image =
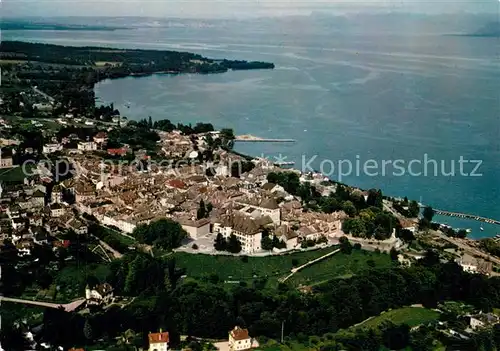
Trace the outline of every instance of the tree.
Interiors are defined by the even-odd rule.
[[[352,202],[350,201],[345,201],[342,206],[343,211],[348,215],[351,217],[353,217],[356,213],[356,208]]]
[[[242,249],[242,247],[240,242],[234,234],[231,234],[228,241],[227,242],[227,251],[231,252],[232,253],[239,253]]]
[[[422,214],[424,219],[426,219],[429,223],[433,221],[432,220],[434,215],[434,211],[431,206],[426,206],[424,209]]]
[[[341,252],[345,254],[351,254],[352,250],[352,246],[350,242],[347,237],[344,236],[339,239],[340,247]]]
[[[411,218],[419,217],[418,216],[420,212],[420,208],[419,205],[416,201],[412,200],[409,205],[408,212],[408,216]]]
[[[364,237],[366,233],[366,228],[363,220],[362,220],[358,218],[346,218],[342,224],[342,230],[347,234],[351,234],[356,237]]]
[[[272,239],[268,236],[263,236],[261,240],[261,248],[264,250],[271,251],[273,248],[273,243]]]
[[[86,319],[84,325],[83,331],[84,335],[87,340],[92,341],[93,339],[93,332],[92,327],[90,323],[89,319]]]
[[[366,202],[368,206],[371,206],[376,207],[381,209],[383,206],[383,196],[381,190],[371,189],[368,192],[368,196]]]
[[[149,245],[153,245],[164,249],[169,250],[180,246],[183,240],[187,237],[187,233],[178,222],[176,222],[170,219],[161,219],[146,225],[140,225],[135,228],[132,234],[140,243],[145,243]]]
[[[223,236],[221,233],[218,233],[214,242],[214,248],[218,251],[225,251],[227,247],[225,238]]]
[[[206,206],[206,216],[207,218],[213,209],[213,206],[211,202],[209,202]]]
[[[207,214],[206,211],[205,203],[204,203],[203,199],[201,199],[199,205],[199,207],[197,211],[197,219],[199,220],[206,217]]]
[[[391,260],[396,261],[398,261],[398,256],[399,254],[397,250],[393,247],[392,249],[391,247],[390,254]]]

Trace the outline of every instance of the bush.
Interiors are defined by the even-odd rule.
[[[298,265],[298,261],[295,257],[293,260],[292,258],[292,265],[293,267],[297,267]]]
[[[241,256],[241,261],[245,263],[249,262],[248,261],[248,256]]]
[[[197,244],[193,244],[192,247],[192,249],[197,250],[198,249],[198,245]]]

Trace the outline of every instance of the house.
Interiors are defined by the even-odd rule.
[[[108,138],[107,134],[104,132],[98,132],[93,138],[94,142],[101,145],[107,142]]]
[[[43,153],[46,154],[54,153],[62,150],[63,148],[62,144],[50,143],[52,144],[47,144],[43,145]]]
[[[82,235],[87,233],[88,231],[88,227],[83,222],[79,220],[74,218],[68,224],[67,222],[67,227],[71,229],[77,234],[78,234]]]
[[[33,193],[31,200],[30,198],[30,202],[31,202],[33,207],[43,207],[45,204],[45,193],[42,191],[38,189]]]
[[[34,237],[34,239],[33,237],[34,243],[41,245],[44,244],[48,244],[48,234],[42,231],[38,231]]]
[[[74,193],[76,202],[82,202],[86,200],[94,198],[96,194],[95,191],[93,184],[86,182],[80,182],[74,185]]]
[[[164,332],[163,333],[161,329],[159,333],[150,333],[148,334],[149,346],[149,351],[167,351],[168,349],[169,337],[169,333],[168,332]]]
[[[187,187],[186,183],[179,179],[172,179],[168,181],[167,182],[167,187],[172,189],[176,189],[180,191],[186,191]]]
[[[472,316],[470,316],[470,327],[474,330],[480,329],[484,327],[487,327],[492,326],[499,323],[500,321],[499,317],[492,313],[479,313],[479,314]]]
[[[303,226],[298,229],[298,233],[302,240],[307,240],[305,241],[312,240],[316,240],[320,239],[323,235],[324,234],[320,233],[312,227],[310,226]]]
[[[62,202],[63,196],[62,187],[58,184],[52,188],[51,197],[51,202],[54,203],[58,203]]]
[[[29,219],[29,224],[32,226],[36,226],[41,227],[43,224],[43,219],[41,215],[34,214],[36,215],[32,215]]]
[[[12,153],[1,150],[0,153],[0,168],[12,168],[13,166],[13,164]]]
[[[456,260],[456,261],[462,268],[464,272],[474,273],[478,273],[478,271],[477,260],[474,258],[469,256],[465,256],[463,257]]]
[[[124,147],[120,148],[107,149],[107,151],[108,155],[115,156],[125,156],[129,151],[129,149]]]
[[[77,145],[77,149],[83,151],[96,151],[97,149],[97,145],[95,142],[91,141],[86,141],[88,142],[79,142]]]
[[[247,350],[252,348],[252,340],[249,334],[247,329],[240,328],[239,326],[235,326],[229,333],[229,350],[234,351]]]
[[[293,230],[291,230],[288,226],[284,225],[276,229],[275,234],[281,241],[285,242],[286,246],[288,250],[296,248],[299,244],[299,237],[297,232]]]
[[[85,295],[88,305],[96,305],[107,304],[111,302],[113,297],[113,289],[109,283],[103,283],[91,288],[87,285],[85,289]]]
[[[63,216],[65,212],[65,208],[60,204],[59,203],[55,203],[50,205],[50,211],[51,217],[58,217]]]
[[[182,220],[182,219],[178,221],[181,225],[184,230],[188,233],[190,238],[195,239],[208,235],[210,232],[210,219],[190,220]]]

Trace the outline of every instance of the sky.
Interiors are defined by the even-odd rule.
[[[305,15],[318,11],[333,12],[369,11],[387,9],[407,12],[430,13],[452,13],[463,12],[498,13],[500,9],[500,0],[1,0],[1,16],[6,17],[15,17],[40,16],[45,17],[68,16],[131,16],[156,17],[209,18],[240,18],[260,16]]]

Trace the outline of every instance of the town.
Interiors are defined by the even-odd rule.
[[[129,120],[112,105],[95,106],[93,84],[98,80],[158,73],[206,73],[242,69],[274,68],[271,63],[206,59],[194,54],[155,51],[82,49],[40,44],[2,42],[2,96],[0,102],[0,254],[2,273],[2,347],[7,350],[219,350],[223,351],[264,350],[464,349],[478,348],[481,343],[500,341],[499,305],[500,244],[497,238],[470,240],[466,229],[456,229],[434,221],[435,210],[410,199],[385,196],[380,189],[362,189],[337,182],[318,172],[304,172],[286,167],[291,164],[240,154],[235,142],[295,142],[291,139],[263,139],[203,122],[184,124],[164,119]],[[156,60],[142,60],[144,55]]]

